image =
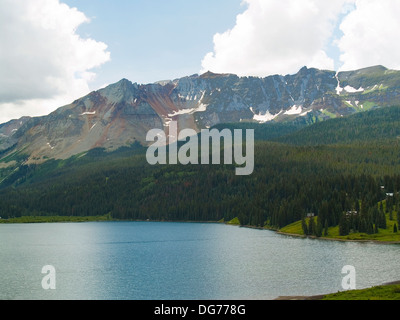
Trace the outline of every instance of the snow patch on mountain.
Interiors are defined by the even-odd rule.
[[[206,104],[201,103],[198,108],[184,109],[180,110],[175,112],[171,114],[168,114],[168,117],[173,117],[181,115],[198,113],[199,112],[206,112],[207,110],[208,105]]]
[[[357,93],[366,91],[363,89],[365,88],[360,87],[359,89],[356,89],[350,86],[347,86],[343,89],[347,92],[350,93]]]
[[[302,117],[303,117],[307,115],[308,113],[312,112],[312,109],[309,110],[304,112],[299,115]]]
[[[268,111],[264,114],[258,113],[260,114],[256,114],[253,108],[251,107],[250,109],[253,113],[254,115],[253,120],[256,121],[260,123],[264,123],[269,122],[275,119],[276,118],[280,115],[281,115],[283,111],[279,112],[279,113],[274,115],[272,114]]]
[[[303,110],[303,106],[299,106],[295,105],[294,106],[283,114],[288,115],[298,115],[302,114]]]
[[[341,88],[339,77],[339,72],[337,72],[335,76],[338,83],[338,84],[336,88],[336,94],[339,95],[340,95],[343,90],[343,88]]]

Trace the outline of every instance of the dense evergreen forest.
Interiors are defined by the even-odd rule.
[[[343,234],[352,230],[363,232],[373,232],[385,227],[382,215],[390,209],[398,210],[400,201],[400,150],[398,137],[400,133],[400,107],[393,107],[358,114],[347,118],[331,120],[307,126],[302,123],[256,125],[255,166],[254,173],[249,176],[235,176],[234,165],[182,165],[150,166],[146,161],[144,148],[137,146],[121,149],[113,153],[107,153],[100,149],[93,150],[86,155],[65,160],[51,160],[41,165],[23,166],[5,179],[0,186],[0,217],[5,218],[28,216],[99,216],[109,214],[115,219],[186,221],[228,221],[237,217],[242,225],[282,227],[305,218],[308,213],[314,213],[316,217],[311,233],[321,235],[323,228],[340,225]],[[248,128],[249,124],[228,125],[229,128]],[[378,205],[381,200],[386,200],[385,208]]]

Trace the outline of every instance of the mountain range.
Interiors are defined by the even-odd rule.
[[[333,118],[338,118],[365,111],[400,104],[400,71],[390,70],[381,65],[353,71],[337,72],[303,67],[296,75],[274,75],[263,78],[253,77],[241,77],[231,74],[216,74],[211,72],[150,84],[137,84],[125,79],[89,94],[45,116],[37,117],[24,117],[0,125],[0,169],[15,165],[16,159],[24,159],[24,164],[42,163],[50,159],[67,159],[72,156],[83,154],[92,149],[99,148],[111,151],[138,143],[146,145],[146,133],[152,129],[164,129],[167,133],[170,121],[177,121],[179,129],[189,128],[197,131],[223,124],[236,123],[296,123],[311,124]]]
[[[182,221],[238,221],[243,225],[274,228],[278,229],[300,220],[311,211],[318,216],[319,231],[324,226],[336,228],[340,226],[344,214],[362,205],[364,223],[382,228],[376,214],[377,202],[384,201],[399,209],[398,196],[387,199],[387,194],[397,195],[400,185],[400,135],[399,72],[378,66],[349,72],[336,72],[303,68],[295,75],[258,78],[208,73],[145,85],[136,84],[124,79],[115,84],[91,93],[43,117],[25,117],[0,125],[0,221],[11,218],[39,217],[50,220],[52,216],[131,220]],[[254,152],[254,173],[248,176],[235,176],[235,165],[149,165],[146,156],[147,147],[145,139],[148,129],[161,128],[167,132],[172,121],[178,121],[180,129],[191,128],[198,132],[203,128],[228,129],[254,129],[255,137]],[[352,226],[358,230],[366,230],[361,224]]]

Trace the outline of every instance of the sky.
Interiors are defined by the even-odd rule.
[[[208,71],[219,73],[232,73],[242,76],[256,76],[263,77],[274,74],[294,74],[304,66],[338,71],[353,70],[374,65],[383,65],[391,69],[400,69],[400,18],[400,1],[393,0],[220,0],[17,0],[0,0],[0,123],[26,116],[38,116],[45,115],[93,91],[125,78],[141,84],[183,77]]]

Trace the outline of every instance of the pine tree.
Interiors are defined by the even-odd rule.
[[[361,218],[360,219],[359,232],[363,233],[367,232],[367,223],[365,218],[363,217]]]
[[[358,200],[356,200],[355,203],[355,211],[359,212],[361,208],[360,209],[360,204]]]
[[[309,235],[316,235],[316,227],[314,217],[311,217],[309,222],[309,226],[308,229]]]
[[[326,219],[328,219],[330,209],[329,211],[329,205],[327,201],[323,201],[321,207],[319,209],[318,216],[318,220],[321,219],[321,221],[326,221]]]
[[[383,229],[387,229],[387,225],[386,216],[383,211],[379,211],[379,227]],[[392,212],[392,211],[393,210],[389,211]]]
[[[324,233],[324,235],[325,237],[329,235],[329,229],[328,222],[329,221],[325,220]]]
[[[303,216],[302,223],[302,227],[304,235],[308,235],[309,233],[307,224],[305,219]]]
[[[396,208],[396,212],[400,212],[400,197],[397,197]],[[397,217],[399,221],[399,214],[397,214]]]
[[[349,230],[349,225],[347,217],[345,213],[343,213],[339,223],[339,232],[340,236],[345,236],[349,235],[350,229]]]
[[[397,233],[398,232],[398,228],[396,223],[395,222],[393,229],[393,233]]]
[[[397,225],[400,226],[400,210],[397,210]]]
[[[374,226],[372,222],[371,221],[367,221],[366,226],[367,226],[366,233],[369,234],[373,234],[374,232]]]
[[[321,237],[323,232],[323,226],[321,221],[322,220],[318,218],[317,221],[316,229],[315,230],[315,234],[317,237]]]

